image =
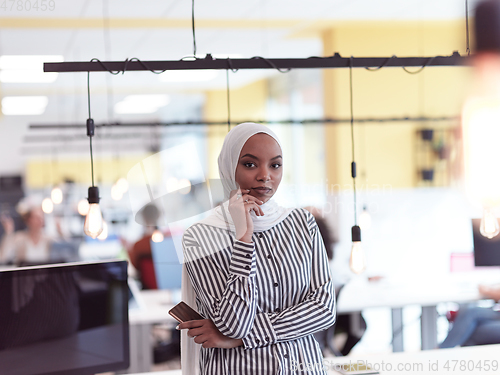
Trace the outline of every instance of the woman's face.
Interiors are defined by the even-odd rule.
[[[44,214],[41,208],[35,208],[30,211],[30,212],[28,217],[26,221],[26,225],[31,229],[38,230],[43,228],[44,226]]]
[[[239,158],[235,176],[236,182],[242,190],[246,188],[250,190],[249,194],[259,199],[264,202],[268,201],[275,193],[282,179],[282,162],[281,149],[274,138],[264,133],[258,133],[249,138],[242,148]]]

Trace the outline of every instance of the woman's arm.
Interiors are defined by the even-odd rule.
[[[482,296],[495,300],[496,302],[500,301],[500,286],[497,285],[493,286],[479,285],[479,291]]]
[[[255,276],[256,272],[255,257],[255,248],[253,243],[235,241],[231,250],[231,257],[227,259],[227,249],[210,254],[210,249],[203,249],[196,240],[193,232],[203,237],[211,234],[203,232],[209,230],[204,226],[195,225],[185,233],[183,240],[184,252],[184,259],[186,263],[186,268],[197,296],[209,314],[206,318],[210,319],[221,334],[230,338],[240,339],[246,336],[252,327],[256,312],[256,291]]]
[[[0,263],[6,263],[15,259],[19,241],[20,232],[16,233],[14,230],[14,224],[13,220],[9,217],[1,217],[0,220],[5,232],[0,242]]]
[[[312,239],[312,257],[311,282],[309,288],[309,293],[306,298],[296,305],[292,306],[277,313],[260,313],[256,315],[253,327],[247,336],[243,338],[244,348],[256,348],[284,341],[294,340],[325,329],[334,324],[336,315],[335,310],[335,293],[325,248],[321,236],[313,219],[311,224]]]

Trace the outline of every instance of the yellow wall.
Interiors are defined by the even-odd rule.
[[[246,86],[230,91],[231,122],[256,121],[265,119],[266,100],[268,93],[267,84],[265,80],[261,80]],[[224,138],[228,131],[228,125],[210,126],[208,130],[208,168],[209,178],[218,178],[217,158],[221,149]],[[227,90],[214,90],[207,93],[204,111],[204,117],[205,121],[227,121],[228,112],[227,109]]]
[[[359,68],[353,68],[354,118],[458,116],[466,90],[469,72],[469,67],[428,67],[418,74],[408,74],[401,68],[383,68],[374,72]],[[331,55],[338,51],[343,57],[428,56],[440,55],[447,56],[457,51],[465,55],[465,27],[462,21],[435,22],[410,21],[406,22],[360,22],[338,23],[322,32],[324,56]],[[404,122],[391,124],[369,125],[355,124],[355,141],[359,183],[374,188],[390,185],[395,189],[416,186],[417,174],[414,146],[417,128],[443,126],[443,124],[420,124]],[[352,159],[350,129],[347,125],[327,126],[326,146],[327,172],[329,184],[351,185],[350,164]],[[326,117],[349,118],[349,69],[330,69],[324,71],[324,108]],[[418,68],[407,68],[414,71]]]

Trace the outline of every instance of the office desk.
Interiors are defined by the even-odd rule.
[[[384,279],[372,282],[360,278],[354,279],[345,285],[340,294],[337,306],[337,313],[359,312],[367,308],[380,307],[388,307],[392,309],[392,326],[394,338],[393,345],[393,352],[403,351],[403,333],[401,329],[403,322],[402,311],[403,307],[411,305],[422,305],[421,325],[422,345],[423,350],[434,349],[437,345],[437,313],[436,308],[437,304],[445,302],[467,303],[481,299],[477,288],[477,284],[491,284],[500,281],[500,275],[498,270],[479,270],[481,271],[466,272],[446,275],[446,277],[432,279],[428,276],[422,275],[422,279],[418,280]]]
[[[171,292],[165,290],[145,290],[140,292],[140,296],[143,302],[144,308],[129,311],[130,333],[130,366],[126,373],[145,372],[150,371],[153,363],[153,344],[151,336],[151,331],[154,324],[162,323],[174,326],[178,324],[167,312],[173,307]]]
[[[329,375],[336,375],[340,374],[334,369],[343,364],[355,364],[359,361],[371,364],[382,375],[390,374],[421,375],[432,374],[436,375],[441,374],[453,375],[478,374],[498,374],[500,370],[500,361],[497,354],[500,353],[500,344],[497,345],[490,345],[470,347],[460,347],[451,349],[429,350],[411,353],[392,353],[373,355],[362,355],[342,357],[329,357],[324,359],[323,365]],[[181,370],[171,370],[151,373],[142,373],[133,375],[182,375]],[[300,364],[294,364],[298,367]]]
[[[329,358],[325,359],[325,367],[329,375],[336,375],[339,373],[334,368],[338,368],[339,364],[350,363],[356,364],[358,361],[371,364],[374,369],[379,371],[380,375],[391,374],[417,375],[430,374],[465,375],[466,374],[498,374],[500,371],[500,361],[497,354],[500,353],[500,344],[496,345],[489,345],[469,347],[460,347],[449,349],[438,349],[415,352],[396,353],[392,353],[373,355],[363,355]]]
[[[393,347],[393,352],[400,352],[404,351],[403,342],[403,331],[399,332],[403,322],[402,313],[403,307],[411,305],[422,305],[421,328],[423,350],[434,349],[437,345],[437,314],[436,307],[438,303],[447,302],[463,303],[476,301],[481,298],[477,289],[478,283],[491,284],[500,281],[500,275],[497,270],[482,270],[478,272],[469,272],[452,274],[438,280],[424,279],[417,281],[388,279],[372,282],[361,279],[354,279],[343,287],[337,305],[337,313],[359,312],[367,308],[382,307],[388,307],[392,309],[392,327],[394,336]],[[178,323],[167,313],[173,305],[170,292],[165,290],[149,290],[139,292],[146,308],[142,310],[130,311],[130,317],[131,365],[127,373],[145,372],[150,371],[153,360],[152,355],[151,328],[155,323],[165,323],[173,326]]]
[[[82,373],[89,368],[123,362],[124,358],[123,348],[116,344],[123,340],[123,328],[121,324],[82,330],[63,338],[38,342],[18,347],[10,348],[0,351],[0,374],[5,375],[51,373],[57,372],[62,373],[80,368]]]

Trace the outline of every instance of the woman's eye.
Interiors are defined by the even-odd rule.
[[[277,169],[281,167],[282,165],[283,164],[276,163],[271,166],[276,169]]]
[[[251,168],[251,167],[255,166],[255,163],[251,162],[247,162],[243,164],[245,167]]]

